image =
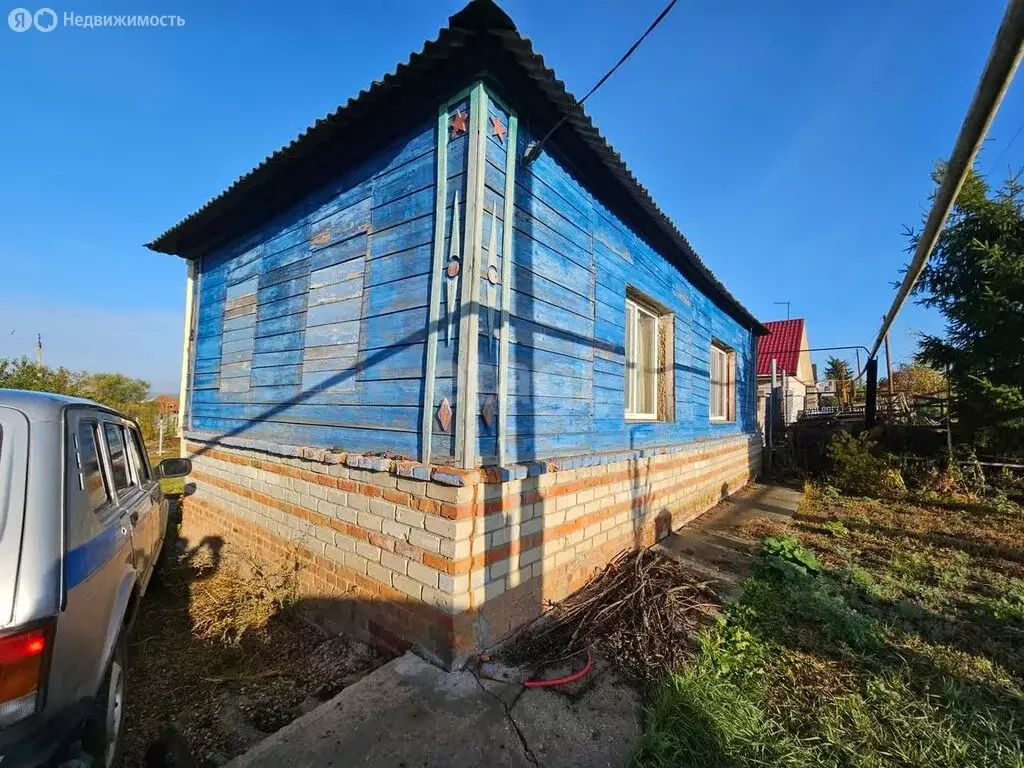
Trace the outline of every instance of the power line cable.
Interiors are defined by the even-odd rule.
[[[986,175],[991,175],[1000,161],[1006,154],[1012,146],[1014,142],[1024,130],[1024,122],[1022,122],[1020,126],[992,164]]]
[[[604,75],[577,104],[580,109],[588,98],[602,86],[622,64],[626,62],[643,42],[663,20],[675,5],[678,0],[671,0],[642,35],[633,44],[611,69]],[[534,161],[538,156],[543,146],[555,131],[569,118],[567,113],[538,141],[532,144],[524,154],[523,161],[528,164]]]

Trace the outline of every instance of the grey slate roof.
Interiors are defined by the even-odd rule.
[[[596,194],[707,295],[742,324],[762,334],[767,331],[714,276],[671,220],[663,213],[616,152],[601,135],[583,109],[506,14],[491,0],[474,0],[450,18],[448,26],[395,70],[308,128],[289,144],[279,149],[206,204],[146,245],[150,250],[190,257],[260,222],[255,216],[277,213],[315,187],[316,181],[326,182],[330,170],[344,167],[343,145],[356,157],[360,144],[383,143],[381,128],[386,113],[397,123],[413,104],[437,104],[456,88],[480,77],[497,83],[516,107],[522,107],[521,101],[531,102],[531,122],[541,130],[546,115],[549,126],[563,116],[568,117],[546,145]]]

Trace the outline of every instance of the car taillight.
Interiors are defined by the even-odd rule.
[[[52,634],[46,625],[0,637],[0,727],[13,723],[35,713],[41,701]]]

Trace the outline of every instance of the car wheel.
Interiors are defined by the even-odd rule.
[[[115,643],[111,661],[96,697],[94,707],[88,719],[83,737],[83,746],[86,752],[93,757],[97,765],[103,768],[111,768],[117,764],[120,751],[122,725],[124,712],[126,685],[126,642],[123,633]]]

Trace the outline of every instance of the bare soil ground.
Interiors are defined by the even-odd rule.
[[[382,665],[388,659],[363,643],[344,636],[329,636],[305,622],[289,607],[291,600],[289,574],[265,572],[204,549],[185,551],[172,542],[142,604],[129,641],[128,683],[122,762],[124,766],[142,765],[147,748],[171,725],[183,737],[197,765],[217,767]]]

